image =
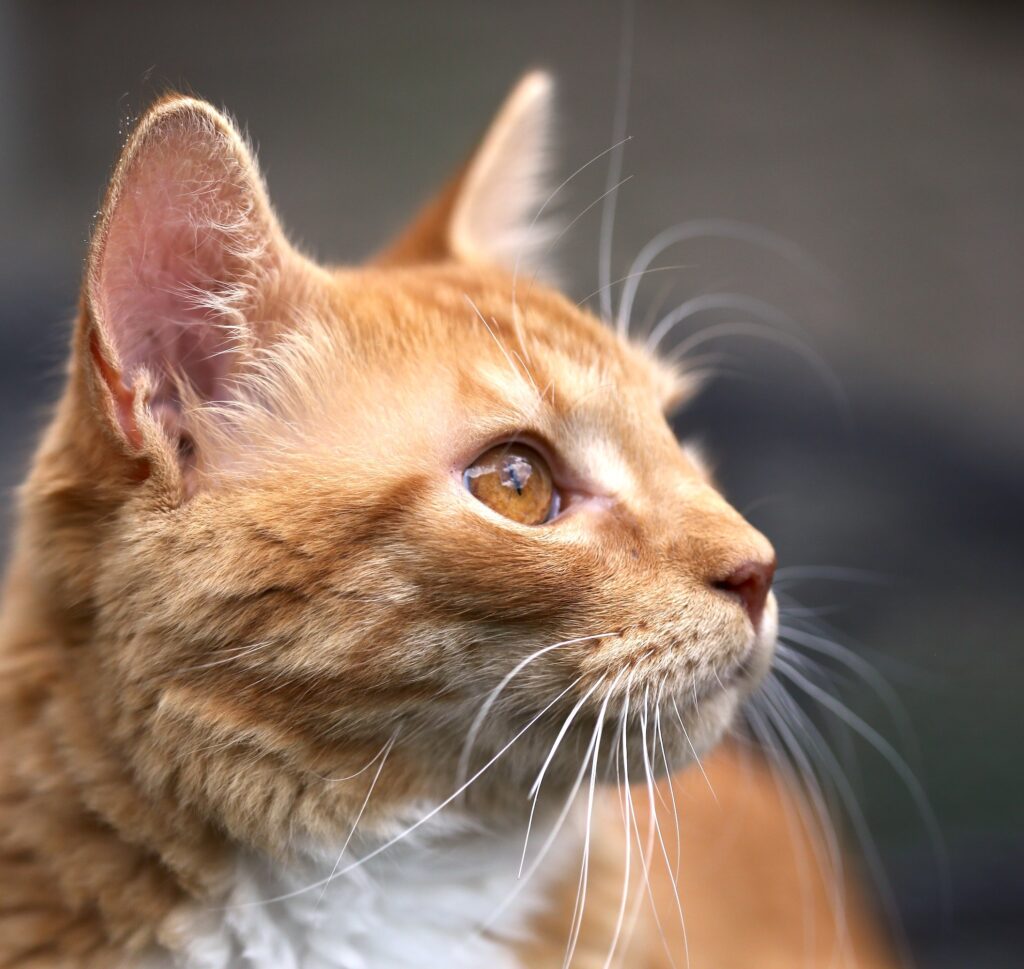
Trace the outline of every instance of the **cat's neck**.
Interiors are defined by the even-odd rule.
[[[184,951],[173,964],[191,969],[295,969],[314,965],[320,969],[368,969],[380,966],[444,969],[519,969],[516,946],[530,935],[532,921],[548,906],[554,877],[577,846],[578,828],[571,822],[549,841],[550,828],[542,822],[531,835],[530,859],[546,844],[549,850],[544,863],[535,867],[528,858],[522,878],[520,874],[526,830],[518,827],[488,831],[454,817],[442,818],[375,856],[373,842],[360,844],[357,855],[352,849],[316,852],[308,861],[284,868],[250,853],[238,853],[226,901],[215,910],[182,910],[170,920]],[[145,969],[158,969],[166,963],[156,960]]]
[[[198,828],[185,838],[169,803],[152,804],[137,788],[107,744],[76,661],[84,634],[53,613],[27,578],[40,572],[16,567],[10,575],[0,628],[0,667],[11,672],[2,691],[10,694],[1,705],[7,735],[18,739],[0,759],[0,788],[13,798],[15,817],[32,818],[20,827],[39,836],[31,845],[40,883],[60,877],[92,885],[105,902],[90,925],[97,948],[111,944],[111,937],[160,941],[139,963],[140,969],[345,969],[388,966],[422,969],[512,969],[519,966],[514,950],[550,897],[555,872],[563,874],[578,842],[579,830],[571,816],[551,845],[545,863],[528,879],[533,860],[548,841],[548,815],[535,818],[523,880],[519,878],[527,819],[487,826],[461,815],[455,805],[366,863],[347,869],[427,812],[414,812],[378,842],[354,839],[340,863],[341,844],[284,867],[253,851],[233,850],[222,840]],[[47,783],[62,796],[43,798],[21,783],[16,761],[27,757],[48,763]],[[61,846],[88,835],[94,849],[123,863],[97,869],[60,850]],[[98,795],[81,778],[85,766],[101,772],[104,784]],[[45,716],[57,703],[61,716]],[[124,871],[135,873],[128,887]]]

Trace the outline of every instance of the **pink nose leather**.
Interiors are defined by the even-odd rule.
[[[776,562],[774,558],[769,561],[760,561],[750,560],[742,564],[726,577],[713,583],[714,588],[728,593],[738,598],[748,615],[756,631],[759,627],[776,567]]]

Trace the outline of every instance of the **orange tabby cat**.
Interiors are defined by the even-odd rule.
[[[231,124],[206,103],[172,95],[139,122],[118,163],[92,239],[64,393],[26,481],[0,628],[0,966],[225,969],[408,967],[757,967],[891,965],[875,930],[847,889],[845,936],[832,909],[833,885],[796,864],[787,804],[763,765],[730,747],[711,757],[704,777],[657,783],[715,745],[769,664],[776,632],[772,547],[723,500],[696,457],[679,447],[663,415],[687,397],[688,381],[537,281],[531,265],[545,246],[536,227],[550,114],[550,80],[534,73],[517,87],[469,164],[390,249],[364,268],[324,268],[292,248],[278,224],[249,151]]]

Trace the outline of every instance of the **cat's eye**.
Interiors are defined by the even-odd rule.
[[[463,480],[466,488],[473,496],[496,512],[513,521],[526,525],[540,525],[554,517],[558,513],[559,499],[548,464],[536,450],[522,443],[512,442],[492,447],[477,458],[464,472]]]

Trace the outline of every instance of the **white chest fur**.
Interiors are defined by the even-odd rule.
[[[545,906],[551,873],[559,870],[567,845],[557,844],[542,869],[528,883],[518,878],[523,832],[497,834],[464,828],[404,841],[347,873],[348,856],[340,865],[336,877],[322,884],[335,865],[336,853],[290,871],[279,870],[251,854],[238,856],[230,895],[218,909],[175,913],[171,930],[182,946],[177,953],[145,963],[145,969],[386,969],[522,969],[513,952],[513,942],[528,937],[530,920]]]

